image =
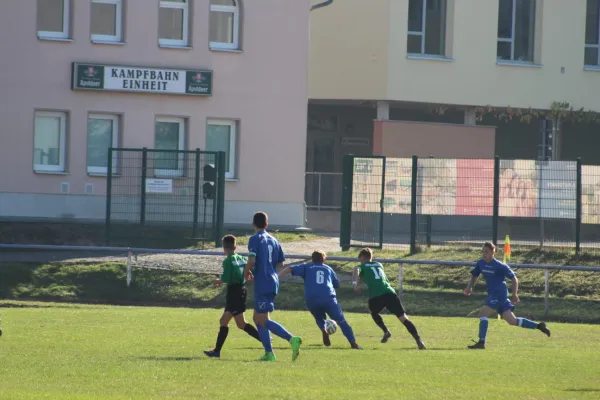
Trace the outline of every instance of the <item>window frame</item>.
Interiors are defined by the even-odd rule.
[[[39,0],[36,3],[36,27],[37,37],[40,39],[67,40],[71,38],[70,30],[71,6],[71,0],[62,0],[63,4],[63,29],[61,32],[55,31],[44,31],[37,29],[37,9],[39,6]]]
[[[90,13],[90,40],[93,42],[122,43],[123,41],[123,0],[91,0]],[[92,33],[91,28],[92,30],[93,14],[92,9],[93,3],[102,4],[110,4],[116,6],[115,25],[116,29],[115,35],[108,35],[96,34]]]
[[[239,50],[239,38],[240,16],[240,7],[239,0],[233,0],[236,5],[232,6],[214,5],[209,2],[209,28],[212,21],[210,21],[212,12],[233,13],[233,43],[219,42],[214,42],[210,40],[210,28],[209,31],[209,45],[210,49],[217,50]]]
[[[586,43],[586,38],[584,38],[584,51],[589,48],[596,49],[597,49],[597,58],[596,63],[595,65],[585,64],[585,54],[584,57],[584,67],[592,67],[599,68],[600,66],[600,0],[598,3],[597,10],[598,38],[598,43],[594,44],[590,44]],[[586,21],[587,19],[587,3],[588,0],[586,2]],[[586,28],[587,30],[587,25]]]
[[[228,126],[230,129],[229,156],[229,165],[226,166],[229,172],[225,171],[225,179],[236,179],[237,143],[237,127],[238,121],[230,119],[207,119],[206,129],[207,127],[206,144],[208,149],[208,128],[210,125],[221,126]]]
[[[515,44],[516,22],[516,18],[517,0],[512,0],[511,31],[511,38],[502,38],[497,36],[496,44],[501,43],[511,43],[511,50],[510,59],[502,59],[498,57],[498,49],[496,53],[496,60],[500,63],[511,63],[534,64],[536,55],[536,36],[535,34],[537,22],[537,13],[538,7],[537,0],[531,0],[534,7],[532,19],[534,26],[529,28],[533,33],[533,39],[531,44],[532,48],[532,55],[531,60],[519,60],[515,59]],[[500,8],[498,8],[498,20],[500,13]]]
[[[442,54],[431,54],[427,53],[425,49],[426,45],[426,36],[427,22],[426,24],[427,16],[427,10],[428,0],[422,0],[421,21],[421,31],[415,31],[407,30],[407,41],[410,36],[421,36],[421,49],[420,53],[415,53],[409,52],[407,47],[407,54],[413,56],[445,57],[446,57],[447,24],[448,12],[448,0],[443,0],[443,27],[439,30],[443,32],[444,40],[441,44]]]
[[[154,150],[156,150],[155,154],[159,153],[161,149],[156,148],[156,122],[179,123],[178,142],[177,150],[179,151],[177,159],[177,169],[158,169],[153,166],[154,174],[155,177],[164,178],[179,178],[184,176],[184,154],[183,152],[186,148],[185,137],[186,139],[186,119],[181,117],[175,117],[159,116],[155,118],[154,137]],[[153,162],[156,162],[156,157],[153,157]],[[170,152],[171,150],[165,150]]]
[[[116,114],[102,113],[90,113],[88,116],[88,125],[90,119],[98,119],[111,120],[113,123],[113,129],[111,133],[111,147],[115,148],[118,147],[119,140],[120,116]],[[95,167],[88,164],[89,160],[88,156],[89,144],[89,130],[87,130],[86,135],[86,169],[88,174],[103,175],[108,175],[108,167]],[[118,161],[116,157],[113,157],[112,162],[112,169],[113,173],[118,170]]]
[[[66,151],[67,147],[66,142],[66,137],[68,118],[68,113],[63,111],[35,111],[34,116],[34,127],[33,132],[34,136],[33,141],[33,168],[35,172],[48,173],[66,173]],[[36,164],[35,162],[36,138],[35,123],[38,116],[45,117],[56,118],[58,117],[60,121],[59,136],[59,165],[52,165]]]
[[[164,39],[160,37],[160,16],[157,30],[158,32],[158,38],[159,46],[164,47],[189,47],[189,23],[190,15],[189,11],[190,9],[190,0],[185,0],[184,3],[165,0],[159,0],[159,15],[161,8],[174,9],[179,9],[183,10],[182,33],[182,40],[172,39]]]

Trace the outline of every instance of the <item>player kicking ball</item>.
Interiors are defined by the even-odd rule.
[[[486,284],[488,295],[485,307],[480,311],[479,334],[479,341],[467,347],[471,349],[485,349],[485,345],[488,326],[488,319],[493,313],[497,312],[508,324],[528,329],[538,329],[550,338],[551,334],[544,321],[539,323],[523,318],[517,318],[513,312],[515,308],[514,304],[519,303],[518,290],[518,280],[514,271],[507,265],[495,259],[495,245],[490,242],[486,242],[483,247],[483,258],[479,260],[471,272],[472,277],[464,293],[466,297],[472,293],[472,289],[481,274],[483,274]],[[505,279],[511,279],[513,292],[512,299],[512,304],[508,297],[508,290]]]
[[[383,330],[384,335],[380,343],[385,343],[391,338],[391,334],[385,324],[380,314],[383,309],[385,308],[399,319],[416,341],[419,350],[425,350],[426,346],[421,339],[415,326],[408,318],[406,314],[403,306],[395,291],[391,286],[386,276],[382,265],[378,262],[373,262],[373,251],[369,248],[363,248],[358,255],[361,264],[353,270],[353,286],[356,293],[360,292],[358,285],[359,278],[367,285],[369,292],[369,308],[372,317],[376,324]]]
[[[227,284],[226,304],[224,312],[220,320],[220,327],[215,347],[213,350],[203,352],[209,357],[220,358],[221,350],[228,335],[229,330],[228,326],[231,320],[234,319],[238,328],[244,331],[254,338],[260,341],[258,331],[250,324],[246,322],[244,314],[246,307],[247,288],[243,273],[247,260],[236,253],[236,237],[232,235],[225,235],[222,240],[224,253],[227,256],[222,264],[223,270],[221,277],[213,282],[213,285],[218,287],[223,283]]]
[[[246,280],[254,279],[254,321],[257,325],[259,336],[266,352],[260,361],[275,361],[276,358],[272,348],[270,332],[284,339],[290,343],[292,350],[292,361],[296,360],[299,354],[302,339],[289,333],[282,325],[270,319],[270,313],[274,311],[274,301],[279,289],[279,282],[277,270],[283,268],[285,257],[279,242],[267,232],[268,222],[268,215],[263,212],[256,212],[253,217],[253,226],[256,233],[250,237],[248,244],[249,256],[244,273]],[[254,276],[251,275],[254,270]]]
[[[327,315],[339,325],[344,335],[350,344],[352,349],[362,349],[356,342],[353,331],[345,319],[343,312],[337,301],[335,288],[339,288],[340,284],[338,279],[333,269],[324,263],[326,259],[326,254],[321,251],[314,251],[311,257],[313,262],[300,264],[286,268],[278,273],[280,278],[291,273],[292,276],[299,276],[303,278],[304,282],[304,294],[307,307],[315,319],[317,325],[321,331],[323,336],[323,343],[326,347],[331,345],[330,338],[325,326]]]

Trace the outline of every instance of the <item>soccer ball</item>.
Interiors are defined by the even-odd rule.
[[[333,320],[326,320],[325,323],[325,331],[330,335],[334,334],[337,330],[337,323]]]

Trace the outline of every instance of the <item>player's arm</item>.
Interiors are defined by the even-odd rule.
[[[292,274],[293,274],[293,270],[292,269],[293,267],[289,266],[291,267],[286,267],[282,269],[278,272],[278,277],[280,278],[287,275]]]
[[[464,296],[468,296],[472,293],[472,289],[476,283],[481,273],[481,272],[480,268],[478,263],[473,269],[471,272],[471,277],[469,282],[465,290],[464,291]]]
[[[353,271],[352,280],[353,289],[358,293],[360,290],[360,288],[358,286],[358,282],[361,270],[360,267],[356,267]]]
[[[338,278],[334,270],[330,268],[332,281],[333,287],[336,289],[340,287],[340,283]]]
[[[214,286],[217,287],[224,283],[228,283],[230,280],[230,275],[231,273],[229,264],[225,259],[222,264],[223,271],[220,277],[214,280],[213,283]]]
[[[518,295],[519,287],[519,283],[518,279],[515,274],[515,276],[513,276],[511,280],[512,282],[512,293],[513,293],[512,297],[513,303],[517,304],[520,300]]]
[[[258,249],[258,242],[257,237],[253,236],[249,238],[248,247],[248,253],[249,253],[246,265],[244,269],[244,278],[248,281],[252,280],[252,271],[255,264],[255,260]]]
[[[279,270],[281,271],[284,267],[285,257],[284,253],[280,245],[278,247],[277,261],[276,266],[276,271]]]

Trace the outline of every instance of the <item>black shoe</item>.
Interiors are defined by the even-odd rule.
[[[381,343],[386,343],[391,337],[392,336],[390,332],[388,332],[390,331],[386,332],[381,340]]]
[[[422,340],[418,339],[420,340],[417,340],[418,349],[421,350],[426,350],[426,346],[425,345],[422,341]]]
[[[0,336],[2,336],[2,332],[3,334],[1,327],[0,329]]]
[[[477,341],[479,342],[475,342],[475,344],[471,345],[468,346],[469,349],[485,349],[485,342],[483,341]]]
[[[211,351],[204,351],[204,354],[209,357],[212,358],[220,358],[220,352],[218,352],[214,350],[209,350]]]
[[[351,343],[351,348],[354,349],[358,350],[362,350],[362,346],[361,348],[358,344],[354,343],[352,345]]]
[[[537,325],[537,329],[541,331],[549,337],[551,336],[551,332],[550,331],[546,326],[545,322],[541,322]]]
[[[324,346],[329,347],[331,344],[329,336],[325,331],[322,331],[323,338],[323,342]]]

